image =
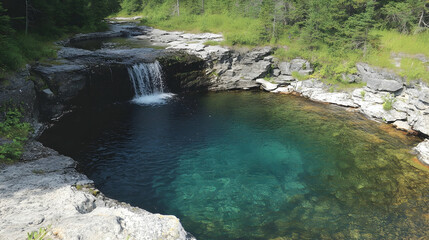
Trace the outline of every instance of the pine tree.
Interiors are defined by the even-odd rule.
[[[366,3],[365,11],[361,13],[353,15],[354,16],[349,17],[345,24],[342,32],[346,38],[347,38],[351,45],[350,48],[355,49],[362,48],[366,55],[368,47],[370,41],[375,38],[369,34],[370,29],[374,26],[375,20],[374,21],[375,13],[375,8],[376,2],[371,0]]]

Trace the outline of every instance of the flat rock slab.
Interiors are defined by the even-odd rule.
[[[277,89],[278,85],[278,84],[271,83],[263,79],[256,79],[256,82],[260,84],[261,84],[262,88],[267,91],[272,91],[276,89]]]
[[[322,93],[316,93],[311,96],[311,99],[315,101],[331,103],[334,104],[347,107],[358,107],[351,98],[351,95],[348,93],[339,92],[333,93],[326,92]]]
[[[171,216],[166,216],[155,214],[106,198],[101,195],[95,196],[88,191],[77,190],[76,184],[92,184],[92,180],[74,170],[75,162],[70,158],[55,154],[30,162],[8,166],[0,170],[0,238],[9,240],[20,239],[26,239],[27,233],[38,230],[39,228],[51,226],[49,233],[51,239],[92,239],[96,240],[103,239],[172,239],[195,239],[183,229],[178,218]]]
[[[372,89],[375,90],[382,91],[395,92],[403,88],[403,84],[404,83],[393,80],[389,80],[373,78],[369,78],[368,80],[367,78],[367,86]]]

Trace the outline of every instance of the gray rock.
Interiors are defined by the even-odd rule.
[[[404,83],[393,80],[389,80],[373,78],[368,78],[366,79],[367,83],[367,86],[372,89],[375,90],[381,91],[396,92],[399,90],[401,90],[403,88],[403,84]]]
[[[257,84],[258,83],[262,85],[261,86],[264,90],[268,91],[272,91],[278,88],[278,84],[271,83],[263,79],[256,79]]]
[[[209,87],[209,90],[214,91],[220,91],[238,89],[250,89],[259,87],[259,84],[256,83],[256,81],[250,80],[245,80],[234,78],[227,81],[219,81],[215,83]]]
[[[49,99],[54,99],[55,97],[54,93],[48,88],[47,89],[43,89],[42,92],[44,94],[44,98],[45,97]]]
[[[280,62],[278,65],[279,68],[281,72],[281,74],[286,75],[292,75],[292,72],[299,72],[300,74],[307,75],[312,73],[313,71],[313,69],[311,69],[310,64],[307,60],[299,59],[294,59],[290,62]]]
[[[404,82],[403,78],[399,76],[391,70],[379,68],[377,67],[373,67],[367,64],[363,63],[357,63],[356,65],[359,75],[361,75],[364,82],[368,82],[366,81],[371,78],[378,79],[392,80],[403,83]]]
[[[4,78],[0,78],[0,106],[11,105],[16,106],[20,106],[23,110],[24,120],[33,123],[33,120],[38,118],[39,112],[37,106],[37,98],[35,89],[35,85],[30,79],[30,75],[29,68],[26,67],[20,71]],[[0,114],[0,121],[2,121],[3,114]]]
[[[278,77],[279,76],[281,72],[280,73],[280,69],[276,68],[277,69],[273,69],[273,73],[272,73],[274,77]]]
[[[354,74],[342,74],[342,80],[350,83],[358,82],[362,81],[361,80],[358,75]]]
[[[273,50],[272,47],[266,46],[267,47],[262,47],[253,49],[249,51],[245,54],[243,58],[246,60],[247,59],[250,61],[256,61],[263,60],[270,63],[271,59],[267,60],[264,60],[264,58],[271,54]]]
[[[280,62],[278,65],[282,75],[292,75],[293,72],[297,72],[303,75],[307,75],[312,73],[313,72],[313,68],[312,70],[310,64],[307,60],[299,59],[294,59],[290,62]]]
[[[123,37],[140,35],[144,33],[145,33],[146,28],[137,26],[134,24],[118,24],[114,25],[110,25],[110,31],[81,34],[77,34],[75,35],[71,38],[69,40],[70,43],[89,40],[96,39],[104,38]]]
[[[429,115],[423,114],[416,114],[414,121],[414,124],[412,124],[414,130],[421,132],[427,135],[429,135]]]
[[[308,75],[312,74],[314,70],[312,69],[309,69],[305,70],[299,70],[298,73],[302,75]]]
[[[411,130],[411,126],[409,125],[407,121],[394,121],[392,125],[398,129],[400,130],[409,131]]]
[[[291,75],[291,69],[290,71],[291,65],[291,63],[289,62],[280,62],[278,65],[278,67],[281,72],[281,74],[286,75]]]
[[[290,83],[295,81],[295,79],[291,76],[285,75],[281,75],[279,76],[275,78],[274,77],[274,82],[276,82],[278,84],[290,84]]]
[[[271,92],[276,93],[290,93],[294,91],[294,88],[292,86],[289,86],[285,87],[279,87],[276,89],[271,91]]]
[[[417,154],[419,160],[423,163],[427,165],[429,165],[429,140],[427,139],[424,140],[424,141],[417,145],[414,149]]]
[[[419,95],[419,100],[427,104],[429,104],[429,89],[424,89],[424,91],[423,89]]]
[[[183,228],[176,217],[150,213],[146,211],[107,198],[100,194],[95,197],[92,193],[98,192],[93,190],[77,190],[76,185],[85,186],[91,186],[92,182],[85,176],[74,171],[75,162],[69,158],[52,153],[50,155],[31,162],[8,166],[0,170],[0,211],[2,215],[0,222],[0,235],[2,239],[23,239],[27,237],[27,233],[40,229],[38,228],[52,226],[47,237],[58,239],[121,239],[169,239],[173,240],[184,239],[194,239]]]
[[[359,106],[355,103],[353,101],[350,94],[349,93],[339,92],[329,93],[331,92],[315,92],[315,93],[311,95],[310,99],[315,101],[324,102],[330,103],[342,106],[351,107],[357,107]]]
[[[249,65],[242,65],[241,68],[241,72],[236,74],[246,80],[254,80],[258,78],[264,77],[267,74],[271,64],[270,62],[261,60],[262,61],[255,62]]]
[[[308,61],[301,59],[294,59],[291,61],[291,65],[290,70],[291,72],[295,71],[306,70],[308,65]]]
[[[368,116],[374,118],[381,119],[385,121],[390,123],[393,122],[400,120],[406,120],[408,115],[404,112],[399,112],[393,109],[389,111],[387,111],[383,109],[383,105],[381,104],[367,103],[369,104],[365,104],[361,105],[361,111]]]

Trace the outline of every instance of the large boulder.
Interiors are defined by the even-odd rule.
[[[367,82],[368,87],[374,90],[381,91],[396,92],[402,89],[404,84],[404,79],[393,72],[389,70],[370,66],[370,65],[363,63],[356,64],[358,72],[362,76],[362,81]]]
[[[395,92],[402,89],[403,88],[403,84],[404,83],[393,80],[389,80],[373,78],[368,78],[366,79],[367,85],[368,87],[374,90],[382,91]]]

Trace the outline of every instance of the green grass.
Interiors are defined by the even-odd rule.
[[[282,61],[288,61],[295,58],[303,58],[310,61],[315,71],[311,77],[319,78],[338,89],[361,86],[363,84],[351,84],[343,80],[343,75],[356,73],[356,63],[365,62],[371,65],[390,69],[410,80],[420,79],[429,83],[428,65],[413,58],[415,54],[422,54],[429,58],[429,31],[413,35],[404,35],[392,30],[371,30],[370,35],[379,37],[378,46],[369,48],[365,55],[362,50],[352,50],[341,46],[331,47],[322,43],[312,43],[311,47],[300,39],[300,30],[293,27],[284,31],[276,41],[264,42],[260,36],[261,23],[258,19],[235,16],[230,16],[226,14],[217,14],[195,15],[185,12],[180,16],[170,16],[170,9],[162,6],[152,12],[135,13],[130,15],[142,15],[146,16],[141,23],[165,30],[178,30],[196,33],[201,32],[207,32],[220,33],[224,35],[225,41],[221,42],[207,42],[206,45],[251,46],[270,45],[278,48],[273,55]],[[402,59],[400,68],[396,67],[391,54],[406,53],[406,58]],[[123,16],[129,14],[119,13]]]
[[[419,60],[415,59],[407,58],[403,58],[401,61],[401,66],[399,69],[399,74],[407,78],[407,81],[416,80],[420,79],[426,82],[427,83],[429,83],[429,70],[428,72],[429,65],[428,63],[424,63]]]
[[[429,84],[429,78],[428,63],[424,63],[417,59],[412,58],[416,54],[422,54],[429,58],[429,31],[415,35],[403,35],[395,31],[379,30],[374,30],[371,34],[380,36],[379,49],[371,48],[366,56],[362,51],[328,47],[327,45],[319,44],[312,48],[308,48],[307,44],[300,41],[299,38],[290,38],[290,34],[284,34],[277,43],[279,47],[275,52],[275,56],[279,59],[285,61],[300,57],[309,60],[315,68],[315,72],[312,77],[320,78],[326,83],[334,85],[336,89],[341,89],[349,87],[358,87],[363,84],[350,84],[342,80],[342,75],[356,73],[355,66],[357,62],[365,62],[374,66],[391,69],[398,74],[407,78],[408,81],[415,80],[422,80]],[[396,67],[391,54],[403,53],[406,57],[401,59],[400,67]]]
[[[398,53],[417,54],[423,54],[427,57],[429,57],[429,31],[425,31],[425,32],[413,35],[409,35],[401,34],[396,31],[388,30],[373,30],[372,33],[380,36],[380,40],[381,46],[385,49],[389,51]]]
[[[5,38],[0,39],[0,77],[4,76],[7,72],[17,70],[21,68],[26,64],[35,61],[56,56],[56,50],[52,42],[40,37],[41,36],[33,35],[16,34],[16,35]]]
[[[374,30],[373,33],[380,36],[380,47],[377,51],[373,51],[366,57],[362,60],[372,65],[393,70],[393,71],[402,76],[407,78],[407,81],[417,80],[421,80],[429,84],[429,63],[424,63],[413,56],[417,54],[422,54],[429,59],[429,31],[413,35],[407,35],[401,34],[395,31],[379,30]],[[401,58],[399,67],[396,66],[392,57],[399,54],[404,54],[405,57]]]
[[[222,44],[233,46],[237,45],[242,46],[254,46],[268,44],[261,42],[258,31],[260,24],[259,20],[251,18],[240,17],[236,17],[225,15],[216,14],[210,15],[190,15],[182,14],[184,15],[171,17],[167,19],[153,18],[148,18],[142,22],[143,24],[166,30],[178,30],[196,33],[205,32],[219,33],[223,34],[225,40]]]

